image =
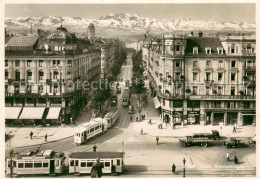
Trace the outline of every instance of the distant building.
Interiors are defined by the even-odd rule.
[[[95,27],[93,23],[90,23],[87,29],[87,35],[88,39],[94,39],[95,37]]]
[[[148,75],[154,97],[155,107],[160,109],[163,120],[168,119],[176,123],[197,123],[202,125],[211,124],[218,124],[222,123],[226,125],[237,123],[239,125],[256,125],[256,78],[255,74],[256,48],[256,43],[255,39],[248,39],[244,37],[234,38],[228,37],[222,41],[217,37],[203,37],[203,33],[199,32],[199,37],[192,36],[180,37],[176,35],[165,35],[160,39],[155,39],[143,43],[143,63]]]

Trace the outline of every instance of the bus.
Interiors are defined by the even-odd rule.
[[[130,104],[130,92],[129,88],[125,88],[123,93],[122,100],[122,106],[124,107],[128,107]]]

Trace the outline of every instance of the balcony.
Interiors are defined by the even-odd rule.
[[[256,69],[256,67],[254,66],[248,66],[244,67],[244,70],[247,71],[255,71]]]

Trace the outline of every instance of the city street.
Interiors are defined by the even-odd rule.
[[[166,137],[160,137],[159,145],[156,145],[155,135],[140,135],[139,129],[146,124],[148,120],[141,122],[130,122],[130,118],[128,112],[128,108],[122,107],[122,93],[118,95],[119,119],[112,128],[105,133],[92,139],[87,143],[80,146],[75,146],[72,136],[55,142],[47,143],[26,147],[14,148],[15,152],[20,152],[26,150],[37,150],[40,146],[40,150],[51,149],[55,151],[62,151],[67,155],[72,152],[81,151],[91,151],[94,144],[97,146],[97,151],[125,151],[125,160],[124,162],[126,170],[125,174],[120,176],[121,177],[141,176],[142,177],[158,177],[159,175],[166,176],[172,176],[171,167],[174,162],[176,164],[176,176],[182,176],[183,164],[183,159],[186,158],[186,175],[189,176],[205,175],[216,176],[254,176],[256,171],[256,160],[256,148],[252,146],[241,149],[227,149],[223,144],[223,140],[218,141],[214,141],[214,145],[207,148],[204,148],[200,146],[181,148],[180,144],[176,138]],[[132,73],[132,64],[131,57],[128,57],[126,65],[122,67],[119,79],[130,80]],[[149,118],[159,118],[159,113],[155,108],[154,110],[152,99],[149,99],[148,104],[143,108]],[[235,165],[233,161],[234,154],[238,156],[239,164]],[[229,150],[231,161],[226,161],[226,152]],[[119,83],[123,92],[124,82]],[[241,139],[247,143],[247,137]],[[8,155],[8,150],[6,150],[6,155]],[[150,93],[147,97],[150,98]],[[81,115],[84,116],[84,111]],[[151,134],[153,131],[149,131]]]

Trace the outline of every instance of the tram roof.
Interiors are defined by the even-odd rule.
[[[124,154],[123,152],[74,152],[76,153],[71,153],[69,157],[72,158],[81,159],[85,159],[87,158],[96,159],[98,156],[100,159],[105,158],[121,158],[125,155]]]

